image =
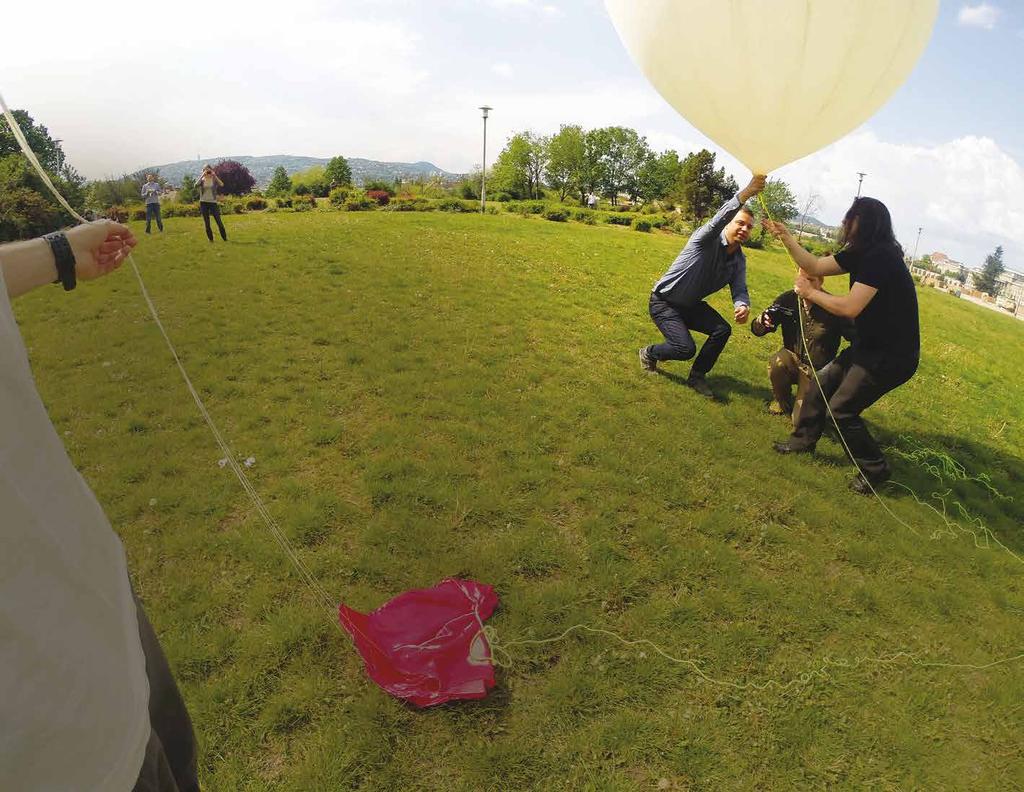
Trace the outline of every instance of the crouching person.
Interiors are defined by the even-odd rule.
[[[835,358],[842,336],[849,336],[851,328],[849,323],[819,306],[799,298],[794,290],[790,290],[779,295],[772,304],[751,323],[751,332],[760,338],[781,328],[783,345],[769,360],[768,368],[772,394],[769,412],[779,415],[791,415],[795,427],[805,396],[814,383],[814,372],[821,369]],[[823,278],[814,275],[810,280],[818,290],[823,288]],[[795,399],[792,391],[796,386]]]

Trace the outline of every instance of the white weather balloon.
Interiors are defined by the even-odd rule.
[[[826,146],[867,120],[905,81],[929,40],[938,9],[938,0],[606,0],[606,7],[623,42],[650,82],[688,121],[756,173],[766,173]]]

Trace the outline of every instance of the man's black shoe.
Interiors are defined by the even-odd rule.
[[[789,454],[812,453],[815,449],[814,445],[797,445],[791,440],[776,442],[772,444],[773,449],[778,453],[783,454]]]
[[[699,394],[710,399],[715,399],[714,393],[708,384],[704,376],[699,375],[695,375],[691,373],[685,383]]]

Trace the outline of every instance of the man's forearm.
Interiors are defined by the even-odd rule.
[[[35,288],[52,282],[58,277],[54,256],[48,243],[43,238],[20,242],[15,242],[0,246],[0,266],[9,297],[13,299]]]

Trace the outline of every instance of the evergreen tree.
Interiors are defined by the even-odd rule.
[[[1006,270],[1003,261],[1003,247],[998,245],[993,254],[987,256],[981,272],[974,277],[974,284],[977,289],[994,297],[999,291],[998,276]]]
[[[346,159],[342,156],[336,156],[331,159],[328,164],[325,171],[325,176],[328,182],[331,187],[346,186],[352,186],[352,175],[350,167]]]
[[[292,190],[292,182],[283,166],[278,166],[274,171],[273,176],[266,190],[267,196],[278,196],[287,195]]]

